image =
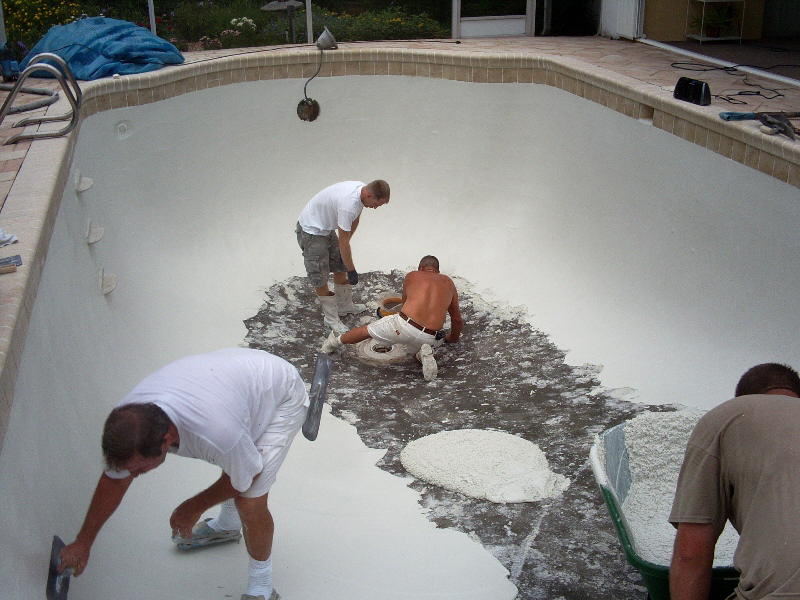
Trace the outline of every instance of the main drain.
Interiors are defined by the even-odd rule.
[[[355,345],[355,354],[357,359],[363,363],[376,366],[381,366],[404,363],[414,359],[413,358],[404,344],[396,344],[389,346],[370,338]]]

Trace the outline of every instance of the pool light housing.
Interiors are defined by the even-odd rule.
[[[326,26],[323,31],[317,39],[315,43],[316,45],[321,51],[326,50],[337,49],[338,47],[337,43],[333,35]]]
[[[321,69],[323,52],[326,50],[337,49],[338,45],[332,33],[331,33],[326,26],[316,41],[316,45],[320,52],[317,71],[306,82],[304,86],[304,97],[299,103],[297,107],[297,114],[300,119],[304,121],[313,121],[319,116],[320,110],[319,103],[315,100],[308,97],[307,92],[308,83],[318,75]]]

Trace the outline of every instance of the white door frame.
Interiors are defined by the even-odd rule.
[[[491,37],[521,35],[533,36],[535,31],[536,0],[526,0],[526,15],[489,16],[485,17],[461,17],[461,0],[452,0],[452,20],[451,24],[452,38],[473,37]]]

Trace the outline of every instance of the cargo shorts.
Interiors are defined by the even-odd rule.
[[[309,234],[303,230],[298,222],[296,228],[296,233],[298,244],[301,248],[304,260],[304,265],[311,284],[315,289],[327,285],[328,277],[331,272],[346,272],[347,270],[341,258],[338,239],[336,232],[332,231],[326,236]]]

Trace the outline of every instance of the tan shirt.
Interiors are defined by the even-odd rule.
[[[669,521],[675,524],[680,522],[713,524],[718,534],[728,518],[741,536],[734,557],[734,566],[742,573],[736,597],[749,600],[768,598],[800,598],[800,399],[779,395],[750,395],[732,399],[712,409],[701,418],[689,440]]]

